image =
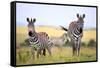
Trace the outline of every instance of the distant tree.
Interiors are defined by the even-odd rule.
[[[88,43],[87,46],[92,47],[96,46],[96,44],[95,40],[91,39]]]

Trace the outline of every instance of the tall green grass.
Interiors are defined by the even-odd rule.
[[[36,58],[36,57],[35,55],[35,60],[33,57],[31,52],[31,48],[27,47],[24,47],[17,49],[17,58],[16,56],[17,61],[17,65],[21,65],[32,64],[39,64],[50,63],[54,63],[69,62],[74,62],[89,61],[95,61],[96,59],[96,48],[95,47],[89,48],[90,47],[86,48],[82,47],[80,52],[80,56],[79,57],[75,56],[72,56],[72,51],[70,47],[66,48],[68,47],[64,47],[61,49],[55,48],[57,47],[52,48],[52,56],[49,56],[49,55],[46,51],[47,55],[45,56],[40,56],[40,58]]]

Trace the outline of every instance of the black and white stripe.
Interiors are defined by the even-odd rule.
[[[76,40],[78,40],[79,36],[80,38],[82,34],[80,31],[79,27],[77,26],[76,30],[75,28],[74,31],[70,34],[72,34],[72,37]]]
[[[44,51],[42,50],[47,49],[50,55],[51,55],[51,50],[50,50],[53,44],[49,39],[48,35],[45,39],[47,40],[41,39],[38,37],[37,37],[36,33],[33,33],[32,37],[29,38],[30,45],[36,49],[34,50],[38,50],[40,53],[41,55],[41,51]]]

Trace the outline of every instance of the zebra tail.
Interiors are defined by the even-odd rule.
[[[68,31],[68,29],[62,26],[60,26],[64,31]]]

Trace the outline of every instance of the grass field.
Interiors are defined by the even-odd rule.
[[[68,62],[73,62],[88,61],[95,61],[96,59],[96,49],[94,48],[86,48],[82,47],[81,49],[80,56],[78,57],[74,56],[73,58],[72,53],[72,52],[71,48],[65,48],[65,47],[61,50],[59,50],[59,49],[55,47],[56,48],[52,48],[52,56],[53,57],[49,56],[48,52],[46,56],[42,56],[42,57],[38,59],[35,57],[35,59],[33,59],[32,55],[30,50],[32,49],[30,48],[23,47],[25,48],[21,48],[17,50],[17,59],[16,57],[17,61],[17,65],[21,65],[32,64],[40,64],[49,63],[53,63]]]
[[[73,62],[88,61],[95,61],[96,59],[96,47],[81,47],[80,56],[78,57],[72,57],[72,51],[70,47],[63,47],[62,49],[56,48],[57,47],[52,48],[52,57],[49,56],[47,52],[47,55],[44,57],[43,55],[42,58],[36,59],[38,58],[33,59],[31,52],[31,48],[27,47],[22,47],[17,49],[15,50],[17,50],[16,53],[17,65],[21,65],[32,64],[40,64],[49,63],[53,63],[68,62]],[[65,32],[63,31],[58,29],[47,27],[36,27],[36,31],[39,32],[44,32],[48,33],[50,37],[59,37]],[[24,42],[25,39],[28,38],[27,32],[27,28],[25,27],[17,27],[17,39],[16,43],[17,41],[17,46],[20,46],[20,43]],[[82,40],[83,41],[87,43],[88,41],[92,39],[96,41],[96,30],[94,29],[92,30],[86,30],[82,31],[84,32]]]

